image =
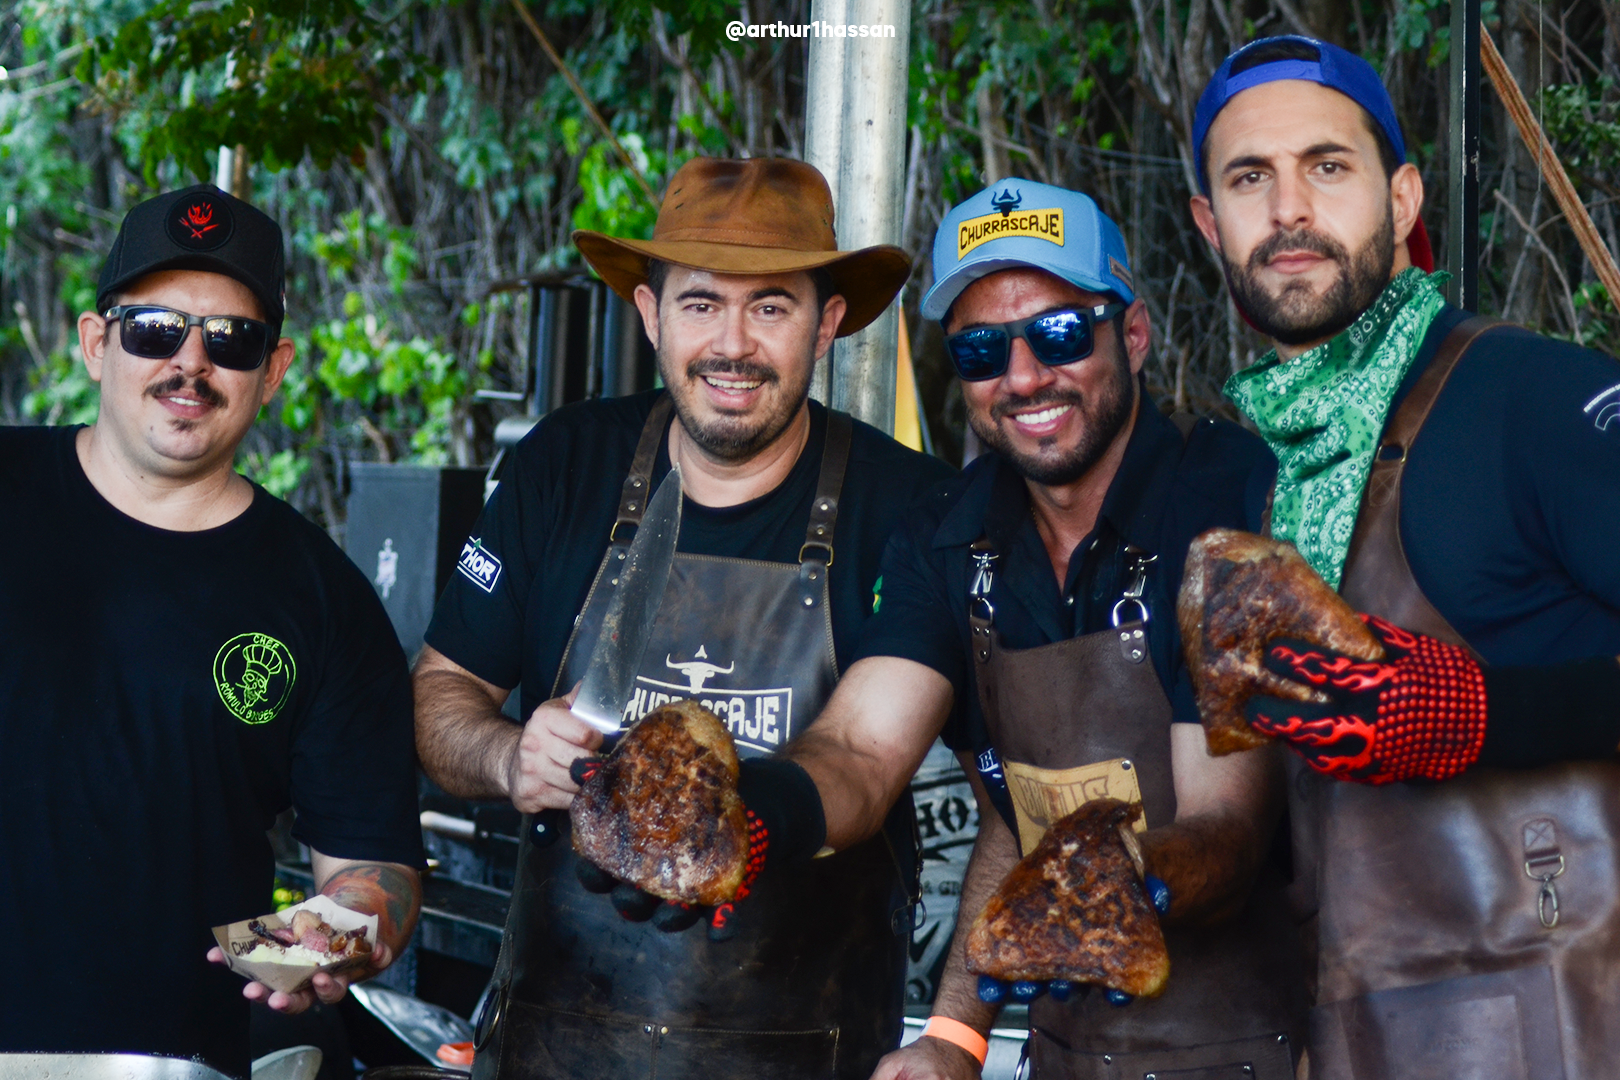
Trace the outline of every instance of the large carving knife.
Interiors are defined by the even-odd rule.
[[[572,712],[611,737],[620,731],[625,708],[633,693],[636,676],[666,587],[677,544],[682,508],[681,473],[675,464],[655,492],[616,575],[617,584],[607,610]]]

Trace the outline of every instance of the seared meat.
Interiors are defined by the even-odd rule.
[[[1271,740],[1248,726],[1242,706],[1256,693],[1294,700],[1327,700],[1294,682],[1277,677],[1263,667],[1264,653],[1276,637],[1294,638],[1361,659],[1382,659],[1383,647],[1347,603],[1322,580],[1291,544],[1230,529],[1213,529],[1195,539],[1188,551],[1177,611],[1186,657],[1210,751],[1218,755],[1260,746]]]
[[[737,793],[739,764],[731,734],[719,719],[692,700],[669,704],[644,718],[624,736],[604,764],[585,780],[570,809],[575,851],[605,871],[664,899],[710,906],[733,899],[743,879],[748,852],[746,815]]]
[[[968,970],[1007,981],[1060,979],[1097,984],[1147,998],[1161,993],[1169,974],[1169,960],[1158,918],[1120,831],[1141,815],[1142,807],[1112,799],[1098,799],[1087,803],[1052,825],[1035,848],[1018,863],[973,923],[965,945]]]

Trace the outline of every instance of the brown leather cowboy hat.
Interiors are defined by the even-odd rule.
[[[717,273],[761,275],[824,268],[849,306],[836,334],[844,337],[868,325],[888,306],[910,275],[910,259],[901,248],[884,244],[850,252],[837,251],[831,195],[822,173],[806,163],[785,159],[738,160],[695,158],[680,168],[669,183],[650,241],[622,239],[587,230],[574,231],[572,239],[587,261],[620,296],[631,301],[636,287],[646,282],[649,259]]]

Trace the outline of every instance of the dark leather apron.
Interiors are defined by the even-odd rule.
[[[735,939],[712,944],[702,926],[672,934],[621,918],[604,896],[587,893],[577,880],[566,815],[548,830],[538,817],[526,819],[511,906],[490,1004],[481,1019],[474,1074],[480,1078],[839,1078],[866,1080],[881,1055],[899,1044],[913,880],[907,880],[884,832],[843,852],[765,874],[734,915]],[[814,719],[837,681],[826,580],[852,423],[845,414],[830,413],[818,486],[800,562],[788,564],[677,554],[627,717],[634,720],[670,698],[696,697],[729,724],[742,757],[771,753]],[[571,687],[583,675],[626,549],[621,527],[639,523],[671,409],[668,395],[659,399],[642,432],[609,545],[560,666],[554,694]]]
[[[1134,580],[1114,609],[1114,628],[1031,649],[1008,649],[999,642],[988,597],[994,554],[982,539],[972,548],[978,564],[970,609],[975,669],[986,725],[999,754],[1018,820],[1021,851],[1028,851],[1051,822],[1092,798],[1141,799],[1147,828],[1168,825],[1177,814],[1170,747],[1172,710],[1150,660],[1145,629],[1151,614],[1143,598],[1149,554],[1132,548]],[[1303,973],[1279,879],[1274,875],[1257,883],[1241,915],[1211,927],[1165,927],[1172,972],[1164,995],[1117,1008],[1096,990],[1061,1004],[1043,996],[1030,1005],[1030,1055],[1036,1077],[1070,1080],[1138,1080],[1151,1075],[1179,1080],[1293,1080],[1294,1049],[1303,1033]]]
[[[1317,943],[1317,998],[1309,1044],[1312,1080],[1609,1080],[1620,1073],[1620,766],[1606,762],[1569,763],[1528,771],[1477,769],[1439,784],[1406,783],[1375,787],[1327,780],[1295,760],[1291,764],[1291,796],[1301,903]],[[1466,643],[1421,593],[1403,552],[1399,526],[1401,476],[1408,450],[1464,348],[1493,322],[1475,317],[1455,329],[1388,424],[1367,484],[1340,591],[1353,607],[1465,648]]]

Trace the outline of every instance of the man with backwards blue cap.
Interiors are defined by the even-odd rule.
[[[1191,201],[1198,227],[1221,255],[1235,302],[1276,349],[1228,382],[1225,392],[1255,423],[1280,460],[1269,524],[1367,619],[1387,651],[1378,662],[1355,661],[1299,642],[1274,641],[1265,661],[1274,672],[1319,692],[1311,705],[1257,697],[1245,709],[1251,725],[1298,750],[1290,790],[1300,913],[1316,946],[1317,1005],[1309,1050],[1312,1077],[1611,1077],[1620,1058],[1620,935],[1620,768],[1614,760],[1620,735],[1620,370],[1613,358],[1469,315],[1446,304],[1423,258],[1421,177],[1409,162],[1388,96],[1369,64],[1328,43],[1283,36],[1255,42],[1225,59],[1199,100],[1193,135],[1202,192]]]
[[[923,300],[923,314],[942,321],[973,429],[989,451],[911,510],[890,542],[857,657],[821,717],[790,751],[818,783],[832,847],[872,829],[938,731],[959,755],[979,797],[980,829],[964,885],[957,933],[925,1037],[884,1059],[880,1078],[972,1077],[985,1057],[985,1035],[1006,996],[1031,1002],[1031,1054],[1037,1077],[1125,1076],[1225,1068],[1264,1080],[1291,1078],[1305,995],[1297,947],[1275,876],[1263,871],[1281,800],[1279,760],[1265,753],[1217,759],[1206,752],[1177,631],[1174,606],[1188,542],[1208,527],[1256,527],[1275,465],[1259,440],[1229,422],[1173,423],[1147,396],[1140,377],[1153,332],[1118,228],[1084,194],[1011,178],[973,196],[945,218],[933,247],[936,284]],[[1067,984],[1005,986],[967,972],[961,942],[989,896],[1052,822],[1085,801],[1106,795],[1145,806],[1140,839],[1149,890],[1161,908],[1172,969],[1165,994],[1150,1001]]]

